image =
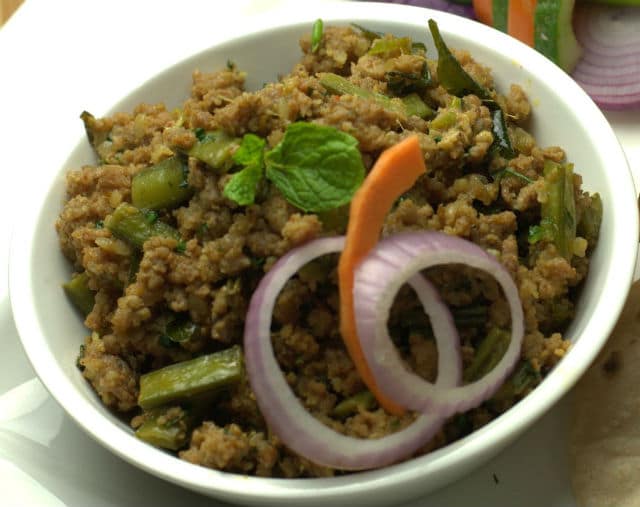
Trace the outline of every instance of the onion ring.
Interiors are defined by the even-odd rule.
[[[245,361],[250,383],[261,411],[268,425],[290,449],[318,464],[338,469],[359,470],[374,468],[388,465],[408,457],[429,441],[443,425],[445,419],[439,414],[433,413],[419,416],[411,425],[397,432],[378,439],[360,439],[341,434],[328,427],[309,413],[291,389],[281,371],[273,352],[270,330],[273,310],[278,295],[288,280],[305,264],[322,255],[341,251],[344,245],[344,237],[329,237],[311,241],[289,252],[281,258],[262,279],[251,300],[245,325],[244,339]],[[451,365],[444,374],[440,371],[435,385],[442,389],[454,387],[462,376],[458,344],[444,344],[438,336],[438,363]],[[421,300],[431,307],[439,305],[435,290],[428,290],[428,281],[422,280],[413,285]],[[454,327],[439,335],[456,334]]]

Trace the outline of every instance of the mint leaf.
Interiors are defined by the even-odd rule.
[[[237,164],[246,166],[241,170],[236,172],[226,184],[222,193],[228,198],[241,205],[249,205],[254,203],[256,194],[257,188],[263,176],[265,140],[253,134],[246,134],[243,138],[240,146],[233,156],[233,161]]]
[[[273,182],[291,204],[307,212],[325,211],[339,207],[350,202],[355,192],[360,186],[364,178],[365,171],[358,145],[358,141],[350,135],[334,128],[311,123],[298,122],[289,125],[281,142],[265,156],[267,178]]]
[[[240,171],[234,174],[225,186],[223,192],[224,196],[243,206],[249,205],[254,203],[257,189],[259,183],[262,178],[263,172],[261,165],[249,165]]]
[[[262,165],[264,158],[264,149],[266,144],[265,140],[254,134],[245,134],[239,147],[234,154],[232,158],[235,163],[246,166],[251,165]]]

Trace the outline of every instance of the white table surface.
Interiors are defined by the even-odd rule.
[[[248,20],[272,16],[286,16],[291,8],[313,8],[313,2],[289,0],[235,0],[231,2],[190,0],[166,2],[112,0],[108,2],[28,0],[0,31],[0,165],[3,180],[0,186],[0,444],[0,506],[42,505],[59,507],[151,505],[161,507],[178,504],[213,507],[219,503],[161,481],[129,465],[103,449],[72,422],[41,385],[24,355],[13,323],[7,291],[7,260],[13,209],[17,199],[29,199],[29,188],[41,184],[37,176],[60,166],[70,147],[56,142],[56,132],[72,129],[82,136],[82,125],[76,116],[86,107],[99,114],[156,71],[198,50],[241,33]],[[484,467],[444,489],[405,506],[574,507],[569,487],[565,441],[568,404],[565,398],[527,433]],[[628,156],[637,185],[640,180],[640,111],[607,114]]]

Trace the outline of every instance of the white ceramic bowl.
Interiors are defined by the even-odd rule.
[[[95,160],[86,140],[69,139],[77,144],[63,167],[50,174],[49,188],[30,197],[18,216],[10,260],[10,292],[15,321],[25,349],[40,379],[74,420],[99,442],[131,463],[166,480],[227,501],[249,504],[290,505],[362,504],[367,505],[395,504],[453,481],[496,454],[534,422],[571,388],[598,352],[612,328],[624,302],[632,277],[637,254],[638,232],[636,200],[632,179],[622,150],[607,121],[590,99],[568,76],[536,52],[506,36],[481,24],[439,12],[403,6],[354,2],[323,6],[306,15],[290,18],[202,52],[165,70],[129,94],[113,110],[130,110],[136,103],[163,101],[170,107],[179,105],[189,93],[191,72],[194,68],[211,69],[222,67],[229,58],[248,73],[248,88],[255,88],[289,70],[300,55],[296,40],[320,16],[327,23],[357,23],[372,29],[406,35],[428,44],[430,55],[436,55],[426,25],[429,17],[436,19],[449,46],[469,49],[475,58],[493,69],[498,89],[505,90],[512,81],[523,85],[533,104],[532,130],[540,146],[561,145],[584,179],[584,188],[600,193],[605,207],[600,240],[574,321],[568,333],[574,342],[569,354],[532,394],[492,423],[455,443],[420,458],[379,470],[335,478],[289,480],[256,478],[218,472],[186,463],[137,440],[128,426],[105,410],[74,364],[85,329],[59,287],[69,277],[70,267],[60,252],[53,224],[64,200],[64,171]]]

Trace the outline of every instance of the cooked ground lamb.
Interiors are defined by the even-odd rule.
[[[222,70],[194,71],[191,93],[180,109],[169,110],[162,104],[141,104],[133,110],[98,119],[85,112],[82,117],[99,162],[67,173],[67,199],[56,223],[61,248],[92,300],[84,321],[90,331],[78,359],[78,366],[105,405],[129,419],[134,429],[154,427],[165,436],[146,439],[193,463],[234,473],[281,477],[324,477],[344,472],[319,466],[287,449],[265,424],[244,371],[222,391],[140,408],[140,379],[152,371],[240,346],[249,299],[261,278],[284,253],[318,237],[344,233],[349,216],[345,206],[324,213],[308,213],[291,204],[268,178],[259,183],[253,203],[241,204],[225,195],[225,187],[239,168],[233,157],[246,133],[265,139],[267,150],[279,145],[292,122],[303,122],[332,127],[355,137],[366,171],[382,152],[410,135],[417,135],[428,171],[388,214],[382,236],[410,230],[440,231],[470,240],[495,255],[511,274],[519,290],[525,316],[525,336],[518,368],[519,383],[505,384],[496,396],[469,412],[453,417],[420,453],[436,449],[488,423],[531,391],[570,348],[562,333],[569,322],[597,240],[599,197],[582,191],[580,175],[569,173],[577,233],[563,253],[550,234],[544,234],[544,205],[551,198],[544,165],[567,162],[560,146],[540,147],[526,129],[532,110],[523,88],[513,84],[505,95],[492,91],[495,102],[502,109],[515,156],[505,157],[496,149],[492,110],[478,95],[453,96],[438,82],[437,63],[420,50],[407,51],[392,43],[388,51],[372,51],[371,35],[350,27],[325,27],[319,49],[313,52],[310,34],[301,38],[302,59],[289,73],[255,91],[244,90],[245,73],[231,63]],[[336,256],[315,260],[288,282],[278,298],[273,315],[272,340],[276,357],[289,384],[310,412],[340,433],[363,438],[377,438],[409,425],[416,416],[410,412],[400,417],[388,414],[372,400],[345,414],[335,410],[342,402],[366,390],[343,343],[339,331]],[[464,368],[472,364],[478,347],[493,328],[510,329],[508,304],[492,279],[469,268],[442,266],[423,273],[438,287],[460,330]],[[132,183],[137,174],[177,157],[183,161],[185,197],[179,204],[140,213],[150,226],[168,226],[175,233],[154,232],[137,244],[116,231],[114,217],[124,209],[134,217]],[[425,379],[433,380],[437,373],[437,351],[428,320],[414,294],[407,286],[398,293],[388,322],[391,335],[408,366]],[[412,92],[434,112],[421,117],[375,99],[403,95],[390,85],[389,76],[416,76],[427,70],[432,81]],[[464,51],[453,51],[464,70],[486,89],[493,89],[491,70]],[[324,86],[326,75],[337,76],[367,93],[341,95]],[[212,140],[224,148],[213,163],[198,147]]]

